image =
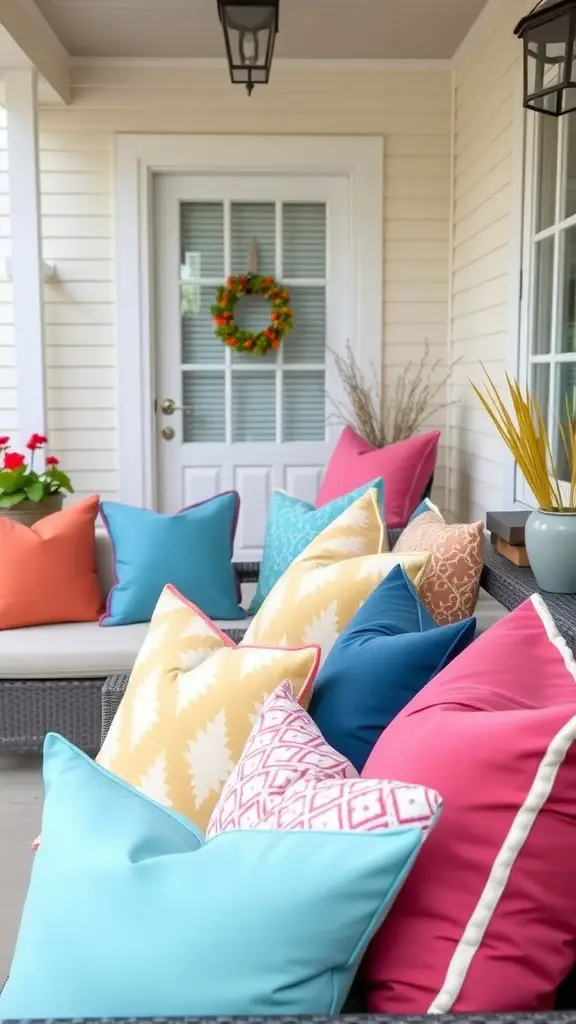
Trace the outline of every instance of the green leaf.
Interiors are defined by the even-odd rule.
[[[0,508],[11,508],[26,500],[27,494],[22,490],[9,494],[0,495]]]
[[[69,476],[56,467],[51,467],[46,474],[50,481],[56,483],[59,489],[63,489],[73,494],[73,488]]]
[[[22,488],[26,471],[24,467],[14,470],[6,470],[0,471],[0,491],[3,491],[7,494],[11,494]]]
[[[45,495],[45,489],[43,483],[37,479],[25,487],[26,493],[29,500],[36,503],[40,503],[43,499]]]

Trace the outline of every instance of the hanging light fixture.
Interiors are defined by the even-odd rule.
[[[523,104],[525,108],[557,117],[576,110],[576,0],[541,0],[531,12],[519,22],[514,33],[524,41],[524,95]]]
[[[224,34],[231,79],[233,83],[245,85],[250,96],[255,84],[266,84],[269,80],[275,42],[279,21],[279,0],[218,0],[218,11]]]

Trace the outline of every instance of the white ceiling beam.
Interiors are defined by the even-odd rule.
[[[66,104],[70,103],[70,58],[66,50],[32,0],[2,0],[0,7],[0,24],[10,36],[18,49],[54,91],[58,98]],[[15,61],[12,65],[3,64],[5,68],[23,66]]]

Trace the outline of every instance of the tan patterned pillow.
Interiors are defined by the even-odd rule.
[[[398,563],[402,564],[416,585],[429,557],[422,553],[399,555],[381,551],[386,535],[376,501],[368,492],[325,529],[296,560],[274,587],[249,627],[242,644],[290,646],[311,643],[320,645],[324,659],[341,633],[378,584]]]
[[[428,509],[408,524],[394,547],[394,554],[400,555],[406,552],[423,551],[431,552],[429,564],[418,586],[420,597],[439,625],[451,624],[473,615],[476,606],[483,564],[484,544],[484,527],[482,521],[471,524],[447,524],[438,509],[427,500]]]
[[[206,828],[223,786],[238,761],[262,705],[282,681],[289,679],[298,699],[306,706],[319,662],[318,646],[283,651],[266,645],[258,648],[238,647],[205,616],[171,587],[166,588],[161,596],[123,698],[97,759],[101,764],[150,797],[190,818],[202,831]]]

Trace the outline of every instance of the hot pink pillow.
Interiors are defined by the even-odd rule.
[[[435,469],[440,432],[436,431],[383,447],[376,450],[350,427],[345,427],[327,467],[316,503],[316,508],[382,476],[384,482],[385,518],[388,527],[395,528],[404,526],[422,499],[426,487]]]
[[[383,733],[362,774],[363,778],[400,778],[439,790],[444,798],[444,810],[385,924],[372,942],[365,963],[370,1012],[399,1014],[496,1012],[550,1010],[556,990],[576,961],[576,664],[540,596],[534,597],[483,635],[433,680]]]

